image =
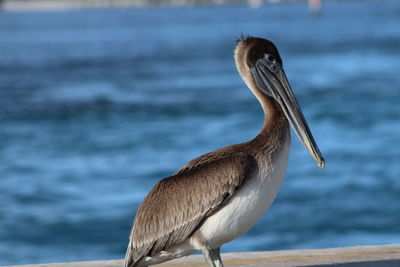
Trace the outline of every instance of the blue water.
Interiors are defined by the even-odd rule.
[[[139,204],[156,181],[171,174],[192,158],[222,146],[249,140],[258,133],[262,122],[262,109],[237,74],[232,56],[236,38],[242,33],[269,38],[280,48],[287,75],[328,165],[321,171],[294,135],[287,176],[275,202],[265,215],[246,235],[222,247],[224,252],[238,251],[316,248],[400,242],[400,1],[325,2],[322,17],[310,18],[305,3],[268,4],[258,9],[241,6],[211,6],[180,8],[121,9],[0,14],[0,265],[13,264],[123,258],[133,216]]]

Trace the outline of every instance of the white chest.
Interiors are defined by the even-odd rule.
[[[210,217],[206,220],[200,229],[202,235],[212,249],[220,246],[224,243],[228,242],[246,232],[261,216],[272,203],[279,189],[286,172],[290,145],[290,135],[287,140],[282,146],[278,155],[272,163],[261,166],[257,176],[251,179],[237,192],[226,206]]]

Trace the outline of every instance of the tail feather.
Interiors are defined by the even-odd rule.
[[[132,240],[130,240],[128,245],[125,257],[124,266],[125,267],[135,267],[137,262],[133,258],[133,253]]]

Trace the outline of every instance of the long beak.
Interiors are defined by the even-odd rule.
[[[256,64],[251,70],[258,87],[268,95],[272,96],[280,105],[299,139],[304,146],[310,153],[317,163],[319,168],[324,168],[325,162],[317,145],[316,144],[311,132],[293,92],[283,69],[276,65],[272,65],[264,59],[259,59]]]

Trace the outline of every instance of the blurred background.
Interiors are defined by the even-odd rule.
[[[140,7],[81,8],[75,1],[72,8],[69,2],[5,0],[0,15],[0,265],[123,258],[132,221],[138,205],[156,181],[171,174],[192,158],[228,144],[244,142],[254,137],[260,129],[263,119],[261,107],[237,74],[233,58],[233,50],[241,34],[264,37],[273,40],[280,50],[286,72],[327,164],[321,171],[294,135],[287,176],[275,202],[258,223],[244,236],[223,246],[223,252],[293,249],[398,243],[400,237],[400,1],[323,1],[320,14],[311,16],[307,1],[268,3],[259,1],[196,5],[178,1],[179,6],[151,1]],[[101,2],[107,6],[113,2]]]

